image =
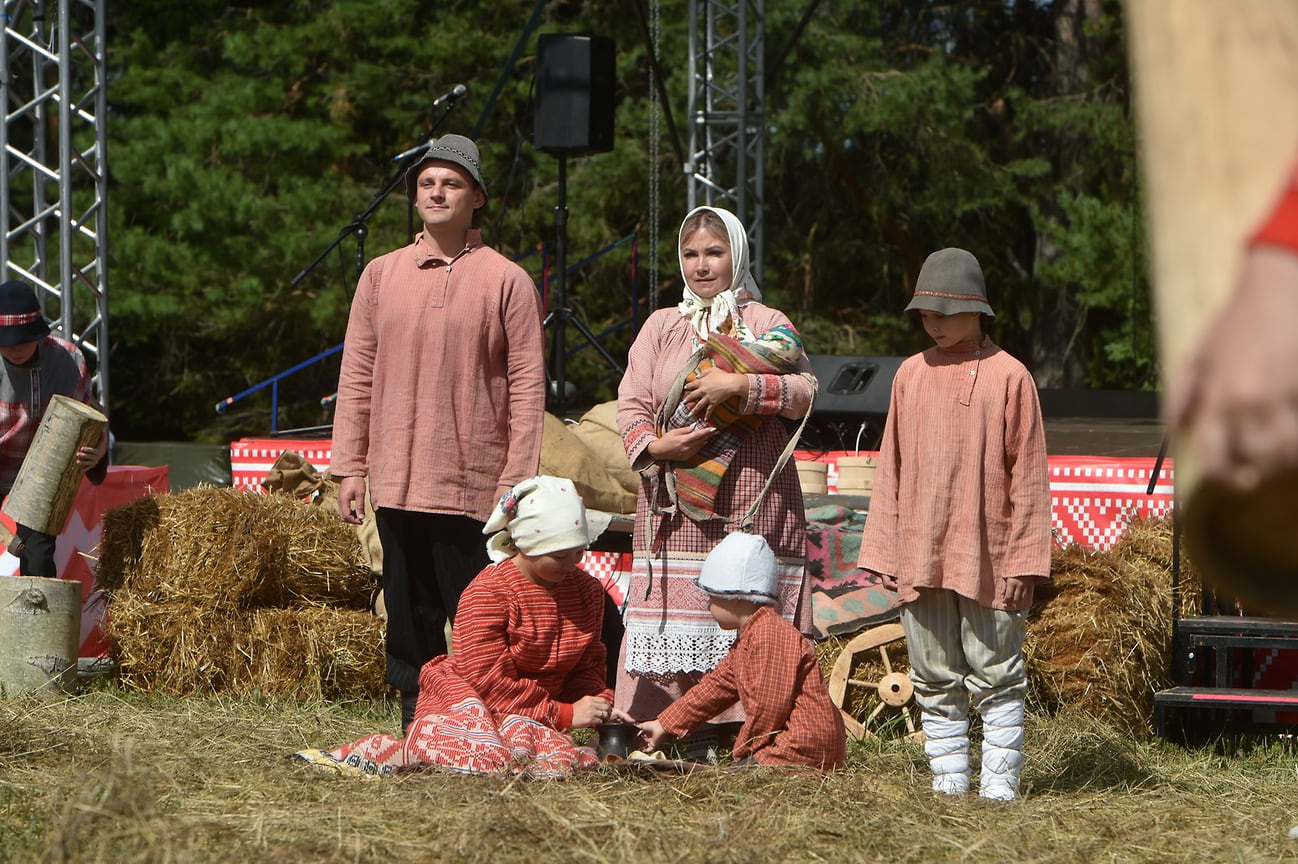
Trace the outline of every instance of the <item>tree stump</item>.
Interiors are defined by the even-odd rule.
[[[0,691],[8,698],[32,692],[53,693],[73,693],[77,682],[77,662],[80,637],[82,586],[79,581],[20,576],[0,579]]]
[[[55,395],[51,400],[17,476],[3,509],[16,523],[47,534],[58,535],[63,530],[83,476],[75,461],[76,451],[83,446],[90,446],[98,442],[107,424],[107,418],[96,409],[63,395]]]

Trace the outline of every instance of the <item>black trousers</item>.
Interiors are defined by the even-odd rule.
[[[459,598],[465,587],[489,562],[482,522],[466,516],[424,513],[383,508],[376,511],[376,521],[383,552],[383,583],[387,622],[387,681],[404,694],[417,694],[420,668],[431,658],[448,652],[444,629],[448,619],[453,625]]]
[[[19,574],[30,577],[57,578],[55,559],[56,536],[38,531],[20,524],[16,526],[15,541],[10,544],[10,550],[19,560]]]

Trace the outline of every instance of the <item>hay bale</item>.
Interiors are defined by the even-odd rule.
[[[1123,538],[1107,553],[1075,545],[1055,551],[1052,556],[1052,581],[1039,586],[1029,619],[1024,651],[1028,674],[1028,700],[1034,711],[1051,715],[1076,711],[1145,739],[1152,733],[1153,693],[1171,685],[1172,643],[1171,575],[1172,571],[1172,529],[1170,519],[1133,520]],[[827,681],[837,658],[853,633],[820,641],[816,652],[823,675]],[[1182,560],[1181,609],[1191,610],[1200,607],[1199,580]],[[854,676],[861,680],[876,680],[883,670],[863,663]],[[888,648],[894,668],[909,668],[903,647]],[[848,706],[852,712],[860,707],[854,703]],[[863,697],[851,690],[856,702]]]
[[[1151,734],[1153,694],[1171,684],[1172,621],[1171,592],[1172,533],[1170,519],[1133,520],[1123,538],[1105,554],[1075,545],[1053,553],[1051,584],[1041,586],[1029,622],[1024,650],[1029,676],[1029,700],[1036,710],[1048,713],[1079,711],[1142,738]],[[1198,582],[1192,573],[1182,572],[1182,608],[1197,608]]]
[[[122,588],[139,566],[144,538],[157,529],[160,517],[157,495],[150,495],[112,509],[104,513],[101,519],[101,538],[98,549],[97,585],[110,593],[115,592]]]
[[[100,584],[111,593],[124,590],[156,603],[192,603],[220,609],[297,606],[368,606],[378,584],[365,562],[355,531],[332,514],[283,496],[266,495],[218,487],[199,487],[179,493],[155,496],[107,512],[100,547]]]
[[[129,593],[114,598],[107,632],[118,662],[122,684],[141,691],[188,695],[224,693],[235,695],[287,696],[306,700],[372,698],[386,694],[383,622],[369,613],[343,609],[313,608],[260,609],[249,612],[213,609],[185,603],[156,603]]]

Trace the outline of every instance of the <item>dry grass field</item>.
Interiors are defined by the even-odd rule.
[[[1287,835],[1298,819],[1298,762],[1293,741],[1273,739],[1195,750],[1139,740],[1078,714],[1029,718],[1024,800],[1011,804],[937,798],[929,790],[919,747],[896,738],[851,745],[848,769],[828,776],[708,770],[688,776],[645,776],[611,766],[556,782],[455,776],[431,771],[382,780],[331,775],[284,758],[304,746],[333,746],[369,731],[394,729],[395,710],[369,701],[345,704],[141,695],[104,678],[75,698],[51,702],[28,697],[0,702],[0,861],[9,862],[521,862],[913,862],[1264,862],[1298,860],[1298,842]]]

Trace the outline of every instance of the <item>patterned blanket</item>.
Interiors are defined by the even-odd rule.
[[[812,588],[814,638],[819,640],[831,636],[849,635],[870,626],[896,619],[899,615],[896,592],[883,586],[877,578],[856,568],[863,528],[867,516],[836,504],[807,509],[807,566]]]
[[[671,463],[674,480],[674,496],[681,511],[697,522],[715,518],[715,504],[718,488],[725,473],[739,448],[764,420],[761,416],[741,413],[737,398],[716,407],[709,422],[696,418],[683,396],[684,385],[696,379],[703,371],[714,367],[726,372],[749,374],[786,374],[797,370],[802,354],[802,339],[792,327],[778,326],[768,331],[755,341],[745,343],[720,333],[712,333],[706,343],[696,352],[686,373],[678,379],[664,403],[659,423],[659,434],[670,429],[690,427],[714,427],[718,430],[691,460]]]
[[[472,775],[509,773],[556,780],[574,771],[599,765],[599,759],[593,747],[577,745],[570,736],[536,720],[519,715],[495,716],[466,682],[458,676],[447,675],[438,681],[439,710],[415,717],[403,740],[383,734],[372,734],[331,751],[312,749],[293,754],[313,765],[338,773],[372,777],[389,777],[399,771],[435,767]]]

